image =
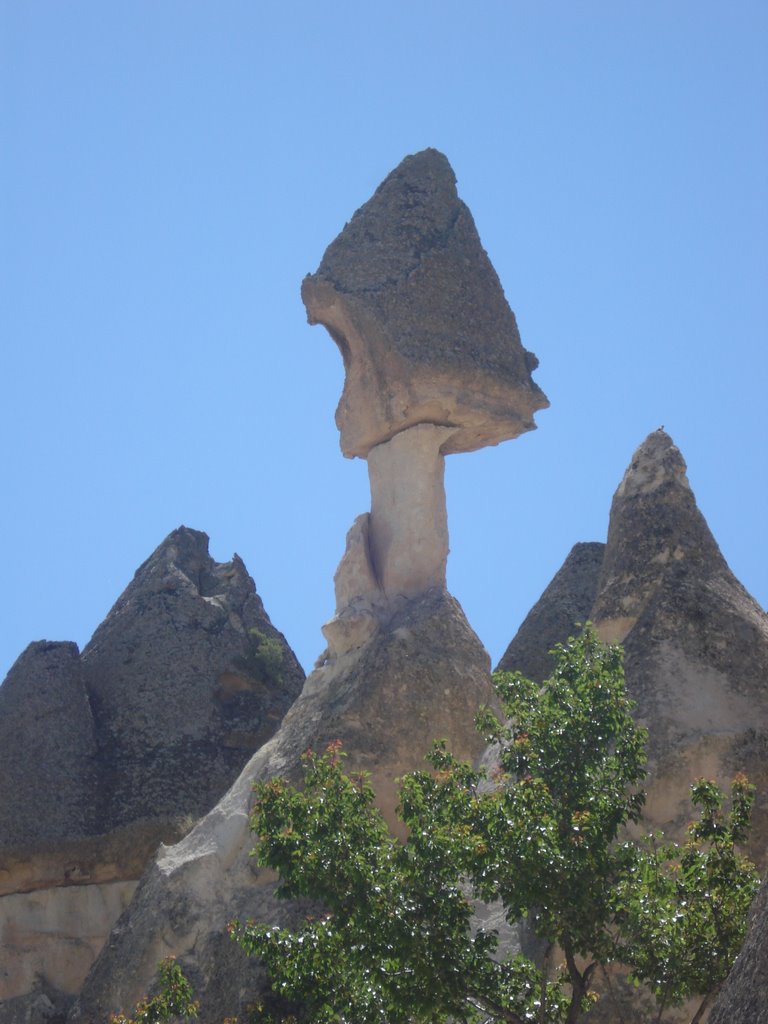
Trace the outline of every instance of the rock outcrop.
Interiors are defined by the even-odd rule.
[[[282,636],[273,628],[240,558],[219,565],[209,556],[206,535],[183,527],[173,532],[141,567],[81,655],[73,643],[33,643],[16,662],[0,690],[0,1003],[42,1007],[41,998],[75,994],[159,843],[176,839],[216,802],[251,756],[274,732],[303,684],[303,672]],[[272,675],[265,671],[260,653],[265,643],[273,646]]]
[[[656,430],[637,449],[613,500],[607,542],[601,555],[601,545],[578,545],[523,624],[501,662],[504,669],[518,669],[540,680],[549,673],[548,648],[573,632],[576,623],[591,618],[603,640],[624,644],[627,690],[637,703],[636,716],[649,729],[649,774],[644,821],[649,830],[661,829],[671,838],[681,838],[692,815],[689,784],[699,776],[713,778],[726,789],[735,773],[744,770],[757,789],[749,854],[765,870],[768,836],[768,617],[731,573],[694,499],[681,453],[666,433]],[[760,969],[768,969],[757,936],[768,937],[763,891],[745,956],[738,963],[721,1006],[734,1008],[711,1017],[720,1024],[752,1024],[751,1007],[759,1005],[748,988]],[[637,1011],[637,995],[617,980],[589,1017],[591,1022],[622,1020],[630,1024],[647,1018]]]
[[[498,666],[521,671],[541,680],[550,668],[547,652],[554,642],[565,640],[577,622],[591,619],[603,640],[623,643],[628,691],[637,702],[637,716],[649,729],[650,782],[646,817],[655,825],[678,834],[690,817],[689,782],[702,775],[727,783],[738,770],[744,770],[758,787],[751,852],[764,863],[768,826],[768,617],[732,574],[695,502],[681,453],[664,430],[655,431],[638,447],[613,499],[607,545],[577,545],[524,622]]]
[[[97,833],[99,779],[97,767],[97,739],[78,648],[74,643],[31,643],[11,668],[0,690],[0,848],[6,855],[11,849],[19,859],[28,860],[41,846],[79,840]],[[5,863],[0,871],[0,895],[17,889],[18,882]]]
[[[540,682],[549,677],[554,666],[554,658],[549,653],[556,644],[563,642],[574,633],[576,624],[585,622],[590,618],[597,594],[605,547],[602,543],[593,542],[575,544],[562,566],[526,617],[497,666],[498,671],[520,671],[528,678]]]
[[[348,549],[336,575],[336,614],[324,629],[331,657],[340,656],[366,640],[410,599],[434,587],[445,588],[448,539],[443,456],[501,442],[534,428],[533,413],[549,404],[530,376],[538,360],[522,347],[516,321],[478,235],[470,212],[457,195],[455,174],[444,155],[429,148],[401,161],[327,249],[316,273],[305,278],[301,289],[310,324],[323,323],[342,352],[346,380],[336,415],[344,455],[367,458],[371,488],[371,516],[356,522],[348,537]]]
[[[752,907],[749,930],[742,950],[709,1016],[709,1024],[768,1024],[768,881],[765,881]]]
[[[488,656],[453,598],[437,588],[410,602],[365,645],[314,670],[277,735],[256,754],[231,790],[182,842],[160,852],[93,968],[68,1019],[71,1024],[87,1024],[107,1018],[112,1011],[132,1006],[151,982],[158,960],[171,953],[177,956],[201,997],[200,1024],[216,1024],[227,1016],[241,1013],[259,990],[260,971],[226,936],[226,923],[234,917],[289,924],[295,921],[295,905],[276,900],[270,873],[255,873],[249,852],[254,842],[247,825],[253,782],[279,776],[297,780],[299,754],[307,748],[319,749],[340,738],[349,754],[348,768],[371,770],[379,804],[391,821],[396,797],[394,781],[405,770],[420,766],[433,738],[445,737],[460,756],[477,756],[482,742],[471,724],[478,704],[491,698]]]
[[[138,821],[186,816],[197,820],[226,790],[248,759],[274,732],[303,685],[304,674],[282,635],[273,627],[243,563],[237,555],[228,563],[216,563],[208,554],[208,537],[200,532],[182,528],[173,532],[141,567],[82,653],[82,665],[98,733],[101,767],[109,787],[105,821],[110,830]],[[258,648],[266,639],[278,642],[282,653],[280,667],[272,674],[259,665]]]
[[[469,212],[456,195],[454,175],[445,157],[431,149],[403,161],[328,248],[317,273],[305,279],[301,292],[311,321],[325,324],[342,351],[347,378],[337,415],[343,453],[368,459],[372,510],[354,520],[335,580],[336,614],[323,630],[329,645],[275,738],[258,752],[227,795],[181,844],[160,853],[93,969],[69,1020],[85,1024],[132,1004],[150,982],[158,959],[171,952],[180,956],[202,998],[202,1024],[239,1012],[259,987],[258,971],[225,939],[225,924],[232,917],[288,922],[299,910],[276,902],[271,878],[255,878],[249,857],[248,807],[252,782],[278,775],[296,778],[301,751],[341,739],[349,755],[349,768],[370,771],[380,807],[393,825],[397,776],[420,765],[432,739],[445,737],[459,756],[478,756],[482,744],[472,722],[479,703],[492,700],[488,657],[445,585],[448,538],[443,472],[443,455],[500,442],[533,427],[532,414],[547,403],[529,375],[536,360],[523,350],[513,315],[480,242]]]
[[[590,616],[603,639],[624,644],[627,687],[637,704],[637,716],[649,729],[650,779],[646,818],[654,825],[679,835],[690,817],[689,783],[698,776],[713,777],[726,786],[736,772],[743,769],[758,788],[750,850],[764,866],[768,827],[768,617],[731,573],[697,505],[688,481],[683,457],[666,432],[654,431],[637,450],[613,500],[607,543],[597,597]]]
[[[497,276],[481,244],[470,211],[457,195],[453,170],[445,156],[431,148],[403,159],[329,246],[316,273],[306,278],[301,290],[311,323],[324,323],[342,352],[346,374],[344,390],[336,415],[345,455],[367,457],[370,449],[419,422],[457,428],[443,444],[443,453],[469,451],[510,438],[533,428],[532,414],[549,403],[529,375],[538,361],[521,346],[518,328]]]

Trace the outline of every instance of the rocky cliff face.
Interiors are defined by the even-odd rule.
[[[744,770],[758,787],[751,851],[763,863],[768,836],[768,617],[731,573],[695,501],[680,452],[663,430],[654,432],[638,449],[614,497],[605,555],[596,599],[591,616],[603,639],[624,643],[627,686],[637,705],[637,716],[648,726],[651,769],[647,818],[656,825],[679,832],[690,818],[688,783],[698,776],[713,777],[726,784],[738,770]]]
[[[586,622],[590,617],[597,594],[605,547],[603,543],[576,543],[563,565],[527,616],[499,662],[497,671],[521,671],[526,677],[540,682],[549,677],[554,666],[554,659],[549,652],[557,643],[561,643],[574,633],[575,624]]]
[[[293,905],[276,900],[269,874],[255,875],[249,853],[254,841],[247,828],[252,782],[277,776],[296,779],[300,753],[340,738],[349,754],[349,768],[371,770],[380,805],[391,819],[396,797],[394,779],[405,771],[420,766],[433,738],[445,737],[460,756],[477,756],[482,742],[471,724],[478,704],[491,698],[488,656],[453,598],[438,588],[410,602],[365,644],[320,666],[311,675],[276,736],[255,755],[232,789],[181,843],[161,851],[94,966],[68,1019],[74,1024],[105,1020],[110,1012],[133,1005],[150,984],[159,958],[172,952],[177,955],[202,998],[201,1024],[212,1024],[242,1011],[260,987],[259,971],[226,936],[226,923],[234,916],[289,924],[298,911]]]
[[[709,1016],[709,1024],[768,1024],[768,880],[763,885],[752,907],[750,926],[744,946]]]
[[[0,690],[0,1003],[29,995],[42,987],[51,994],[76,992],[117,917],[125,909],[143,869],[161,841],[174,840],[217,801],[249,758],[273,733],[303,684],[303,672],[283,638],[272,626],[240,558],[221,565],[209,557],[206,535],[183,527],[173,532],[142,566],[81,655],[73,643],[33,643],[16,662]],[[270,640],[277,646],[279,664],[267,673],[259,650]],[[21,1019],[21,1004],[15,1002],[12,1019]]]
[[[627,689],[637,703],[637,717],[649,730],[648,798],[644,817],[647,825],[679,838],[691,816],[689,785],[699,775],[716,779],[725,789],[736,772],[744,770],[758,788],[749,853],[764,870],[768,836],[768,617],[733,576],[696,504],[680,451],[664,431],[655,431],[637,449],[612,502],[607,545],[577,545],[526,620],[502,659],[500,667],[519,670],[541,680],[551,668],[546,652],[554,642],[565,640],[579,620],[592,619],[604,640],[624,644]],[[766,932],[763,892],[746,953],[734,969],[734,979],[711,1021],[749,1024],[762,1018],[750,1015],[759,1003],[749,986],[765,966],[760,943]],[[589,1018],[595,1022],[622,1019],[628,1024],[638,1021],[636,993],[626,993],[618,979]]]

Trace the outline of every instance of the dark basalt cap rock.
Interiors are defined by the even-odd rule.
[[[446,157],[432,148],[404,159],[329,246],[316,273],[305,278],[301,291],[310,322],[325,325],[341,350],[346,370],[345,386],[336,415],[344,455],[366,457],[369,450],[407,428],[423,422],[458,428],[446,443],[443,453],[469,451],[514,437],[535,427],[532,414],[549,403],[530,375],[538,360],[522,347],[516,321],[491,262],[483,248],[470,211],[457,195],[455,175]]]

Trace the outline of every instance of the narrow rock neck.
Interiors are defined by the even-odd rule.
[[[447,559],[449,549],[444,474],[444,459],[440,449],[456,428],[424,424],[420,424],[394,436],[391,440],[372,449],[367,457],[371,491],[370,552],[374,574],[388,602],[401,597],[414,597],[435,586],[445,587]]]

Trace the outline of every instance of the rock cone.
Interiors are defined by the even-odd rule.
[[[0,690],[0,1002],[18,1017],[76,992],[119,914],[125,909],[144,867],[161,842],[177,838],[221,796],[251,754],[274,733],[301,686],[304,674],[282,636],[273,628],[240,558],[219,565],[209,556],[207,535],[183,527],[173,532],[142,566],[81,655],[73,643],[33,643],[16,662]],[[271,641],[273,672],[264,671],[263,643]]]
[[[646,815],[652,824],[680,834],[691,814],[687,787],[697,776],[713,777],[726,786],[737,771],[744,770],[758,787],[752,843],[752,854],[763,862],[768,834],[768,617],[732,574],[695,502],[682,456],[666,432],[656,431],[638,448],[614,498],[602,572],[592,618],[602,638],[624,643],[627,686],[637,705],[637,715],[649,729],[649,749],[652,771]]]
[[[432,738],[445,737],[460,756],[474,756],[482,744],[472,724],[477,705],[491,697],[488,657],[454,599],[438,588],[411,602],[365,645],[313,671],[277,735],[255,755],[225,798],[177,846],[162,849],[98,959],[68,1020],[77,1024],[106,1019],[110,1012],[132,1006],[150,983],[160,957],[175,953],[202,997],[200,1024],[218,1024],[224,1017],[240,1013],[257,994],[261,983],[259,971],[226,936],[226,924],[233,917],[291,924],[299,910],[292,904],[276,900],[270,878],[254,875],[248,817],[253,782],[277,776],[297,779],[300,752],[340,739],[349,753],[348,768],[371,770],[379,802],[390,820],[396,798],[394,779],[405,771],[421,765]]]
[[[340,348],[346,369],[346,382],[336,416],[344,455],[366,457],[372,447],[421,422],[456,428],[442,446],[443,454],[471,450],[511,438],[533,428],[533,413],[549,404],[530,376],[538,361],[523,349],[517,325],[496,274],[482,246],[470,211],[457,195],[454,172],[445,156],[432,148],[406,158],[394,169],[328,248],[317,271],[306,278],[301,289],[310,322],[324,324]]]
[[[768,1024],[768,882],[764,882],[756,898],[751,911],[751,922],[744,946],[709,1016],[709,1024]]]
[[[505,668],[518,668],[540,679],[552,641],[565,639],[579,621],[590,617],[603,639],[624,644],[627,689],[637,703],[636,715],[649,731],[649,774],[644,826],[680,840],[691,815],[689,784],[699,776],[714,778],[726,790],[737,771],[745,771],[757,788],[749,855],[765,868],[768,832],[768,617],[733,576],[696,504],[681,453],[666,433],[656,430],[638,447],[613,499],[607,543],[601,560],[598,545],[589,545],[595,557],[574,558],[575,549],[526,620],[502,660]],[[751,1015],[760,1003],[759,971],[767,967],[759,945],[766,937],[766,893],[762,893],[745,955],[741,958],[711,1020],[720,1024],[751,1024],[764,1018]],[[589,1019],[637,1024],[648,1016],[638,1012],[636,994],[616,979]],[[670,1010],[670,1020],[689,1020],[692,1012],[678,1017]],[[587,595],[595,592],[591,608],[585,612]]]
[[[585,622],[589,619],[596,598],[605,545],[598,543],[576,543],[564,563],[527,616],[496,667],[501,671],[520,671],[528,678],[541,682],[550,676],[555,661],[549,653],[555,644],[564,642],[574,632],[575,624]]]

